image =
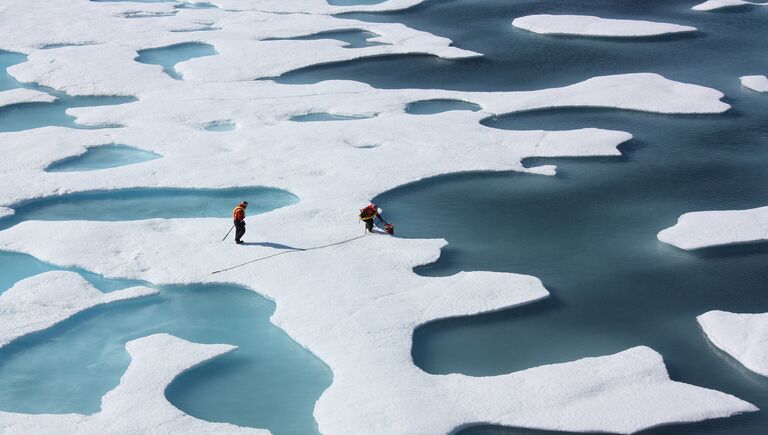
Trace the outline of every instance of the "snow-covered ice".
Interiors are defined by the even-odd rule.
[[[234,346],[219,344],[195,344],[167,334],[157,334],[127,342],[126,349],[131,357],[131,362],[116,388],[108,392],[102,399],[101,410],[93,415],[69,414],[24,414],[0,412],[0,432],[8,434],[87,434],[100,435],[106,433],[126,435],[144,433],[167,434],[190,434],[217,433],[267,435],[268,431],[241,427],[224,423],[213,423],[195,418],[183,413],[168,402],[165,396],[165,390],[172,380],[185,371],[216,357],[235,350]]]
[[[764,6],[768,5],[768,3],[752,2],[747,1],[743,0],[709,0],[704,2],[693,7],[692,9],[699,11],[711,11],[723,9],[739,7],[751,5],[758,6]]]
[[[0,348],[20,337],[46,329],[80,312],[99,305],[157,294],[156,290],[145,287],[134,287],[109,293],[103,293],[95,288],[77,273],[61,271],[51,271],[30,277],[21,281],[0,295],[0,316],[3,326],[0,330]]]
[[[699,323],[709,339],[713,344],[737,360],[747,368],[764,376],[768,376],[768,313],[758,314],[740,314],[721,311],[711,311],[697,317]]]
[[[142,94],[137,102],[111,106],[71,108],[68,113],[77,117],[79,125],[121,125],[125,128],[105,130],[82,130],[51,128],[14,133],[14,141],[7,144],[6,170],[0,174],[0,181],[17,187],[0,192],[0,204],[10,205],[22,200],[75,191],[137,187],[191,187],[271,186],[289,190],[318,209],[336,208],[329,192],[348,192],[353,198],[339,208],[351,209],[379,193],[413,181],[440,174],[473,170],[523,170],[520,160],[532,156],[619,155],[616,146],[632,138],[628,133],[598,129],[563,131],[506,131],[479,126],[481,119],[498,114],[558,107],[608,107],[664,113],[719,113],[731,107],[719,100],[724,95],[714,89],[672,81],[655,74],[627,74],[593,78],[570,86],[536,91],[491,93],[432,90],[385,90],[354,82],[332,81],[311,85],[279,85],[268,81],[198,85]],[[52,162],[82,154],[84,147],[105,143],[131,143],[166,157],[81,178],[43,172]],[[409,102],[432,99],[455,99],[479,104],[482,112],[456,111],[424,116],[410,115],[404,111]],[[332,123],[298,123],[290,120],[293,116],[320,112],[372,118]],[[232,119],[240,127],[227,134],[227,141],[200,128],[213,120]],[[372,143],[381,144],[374,160],[355,147]],[[387,174],[361,186],[356,180],[370,177],[371,172]],[[19,184],[15,180],[33,177],[37,182]],[[331,173],[320,185],[313,181]],[[397,157],[405,152],[410,156],[406,161]],[[216,172],[215,167],[237,169]],[[397,158],[397,168],[387,164]],[[472,152],[473,160],[463,158]],[[259,153],[250,152],[257,146]]]
[[[697,32],[695,27],[672,24],[638,20],[612,19],[601,18],[596,16],[539,14],[520,17],[513,20],[512,24],[516,27],[536,33],[552,35],[575,35],[582,36],[627,38],[657,36],[671,34]]]
[[[675,225],[658,233],[658,240],[676,246],[682,249],[690,250],[723,245],[768,241],[768,206],[758,208],[743,210],[709,211],[692,212],[683,214]]]
[[[160,219],[118,222],[24,222],[0,233],[0,249],[25,252],[52,263],[78,266],[105,276],[141,279],[158,284],[229,282],[253,289],[277,302],[272,320],[331,367],[335,380],[316,405],[315,416],[323,433],[446,433],[467,424],[486,422],[555,430],[631,432],[666,423],[696,421],[756,410],[753,406],[730,395],[669,380],[660,355],[642,346],[614,355],[531,369],[509,375],[478,378],[460,375],[433,376],[417,368],[410,357],[413,328],[438,319],[504,309],[544,298],[549,294],[537,278],[507,273],[469,272],[438,278],[417,276],[412,268],[437,260],[445,241],[400,239],[374,235],[362,238],[356,210],[378,193],[428,177],[454,172],[515,170],[552,174],[553,166],[525,169],[520,160],[536,156],[618,155],[617,146],[631,138],[630,133],[592,128],[568,131],[504,131],[479,124],[487,117],[529,110],[565,107],[599,107],[673,114],[721,113],[729,109],[720,91],[645,73],[597,77],[564,87],[521,92],[469,92],[410,89],[377,89],[352,81],[330,81],[309,85],[286,85],[257,79],[307,66],[371,56],[424,53],[455,60],[479,55],[450,45],[452,41],[397,24],[363,22],[329,14],[350,10],[387,10],[412,6],[420,0],[392,0],[375,5],[347,7],[329,5],[325,0],[215,0],[220,9],[178,9],[167,3],[42,2],[31,8],[28,0],[5,1],[0,23],[14,28],[14,36],[0,47],[28,54],[28,61],[9,68],[9,73],[20,81],[40,83],[74,95],[132,95],[137,101],[119,105],[68,109],[82,126],[119,125],[123,128],[83,130],[55,127],[0,134],[6,156],[0,163],[0,206],[11,207],[27,200],[83,191],[129,188],[268,186],[290,191],[302,200],[297,204],[250,218],[246,239],[306,248],[344,242],[324,249],[292,252],[262,261],[252,260],[278,252],[267,245],[237,246],[219,241],[230,219]],[[234,432],[237,427],[193,420],[168,404],[161,392],[179,372],[231,349],[222,345],[195,345],[161,334],[128,343],[133,360],[119,387],[104,397],[102,411],[92,416],[0,414],[0,430],[9,433],[27,433],[31,427],[87,432],[139,433],[162,428],[168,432]],[[163,154],[164,158],[82,175],[45,172],[49,164],[103,143],[124,143]],[[174,67],[185,79],[173,80],[158,66],[135,62],[138,50],[197,41],[214,46],[219,55],[190,59]],[[375,40],[389,44],[349,50],[338,40],[274,40],[344,29],[359,29],[382,35]],[[406,113],[409,102],[448,99],[476,103],[481,111],[454,111],[419,116]],[[367,118],[350,121],[299,123],[290,118],[314,112]],[[205,131],[205,126],[225,119],[238,126],[227,133]],[[212,26],[216,31],[184,32]],[[40,46],[76,44],[43,50]]]
[[[22,88],[18,88],[0,92],[0,108],[16,104],[31,103],[50,103],[55,101],[57,98],[44,92]]]
[[[538,300],[548,295],[540,281],[532,277],[505,273],[467,272],[440,278],[421,277],[412,272],[413,267],[436,260],[445,241],[396,239],[384,236],[369,236],[321,250],[292,252],[213,275],[208,272],[233,267],[278,252],[266,246],[239,247],[219,242],[219,229],[227,224],[227,219],[179,219],[124,222],[25,222],[0,234],[2,249],[22,250],[53,263],[71,263],[110,276],[142,277],[160,283],[225,281],[255,288],[278,303],[272,321],[328,364],[334,372],[334,382],[319,400],[315,413],[322,433],[448,433],[456,427],[479,421],[547,429],[596,430],[630,433],[651,426],[678,421],[693,421],[755,410],[752,406],[726,394],[669,381],[660,356],[648,348],[638,348],[615,355],[529,370],[509,375],[478,378],[460,375],[434,376],[421,371],[411,361],[411,340],[414,327],[437,319],[493,311]],[[258,239],[304,248],[340,240],[342,236],[316,231],[313,226],[282,230],[298,217],[314,214],[302,203],[250,219],[251,228],[258,228]],[[338,222],[334,230],[354,238],[360,229],[351,219],[349,223]],[[25,242],[32,233],[57,242],[46,246]],[[97,249],[83,250],[88,243],[81,235],[106,242]],[[104,252],[115,253],[116,258],[105,258]],[[291,273],[301,267],[302,274]]]
[[[740,78],[741,82],[743,86],[758,92],[768,92],[768,78],[764,75],[751,75],[749,76],[744,76]]]

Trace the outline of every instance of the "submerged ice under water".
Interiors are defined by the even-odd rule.
[[[120,144],[109,144],[89,148],[84,154],[78,156],[60,160],[49,165],[45,170],[49,172],[73,172],[90,171],[118,167],[161,158],[161,155],[151,152]]]

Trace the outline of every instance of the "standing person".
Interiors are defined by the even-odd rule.
[[[233,212],[234,226],[236,227],[235,238],[235,242],[238,244],[242,244],[244,243],[241,239],[246,232],[245,221],[246,214],[245,211],[248,205],[248,201],[242,201],[238,206],[234,208]]]

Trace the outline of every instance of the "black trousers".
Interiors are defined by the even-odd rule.
[[[367,220],[364,221],[366,226],[367,231],[372,232],[373,232],[374,222],[374,218]]]
[[[245,233],[246,231],[246,226],[244,221],[239,221],[241,222],[235,222],[235,226],[236,230],[235,235],[235,239],[238,243],[241,239]]]

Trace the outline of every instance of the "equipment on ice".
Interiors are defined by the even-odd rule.
[[[367,232],[373,232],[374,225],[374,221],[377,217],[380,222],[386,224],[384,229],[387,234],[394,235],[394,225],[386,222],[381,216],[381,209],[375,204],[372,203],[367,206],[361,209],[360,210],[359,218],[365,223]]]

